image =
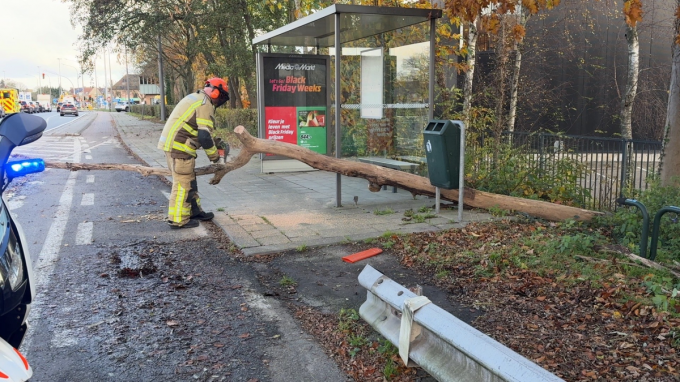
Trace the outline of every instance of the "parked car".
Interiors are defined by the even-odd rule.
[[[64,116],[66,114],[71,114],[77,117],[79,114],[78,115],[78,110],[75,106],[75,105],[70,103],[66,103],[61,105],[60,112],[60,116]]]
[[[34,110],[32,106],[26,101],[19,101],[19,102],[21,106],[21,112],[27,113],[30,114],[34,113]]]
[[[128,112],[130,111],[130,107],[128,102],[120,102],[115,105],[115,109],[117,112],[126,111],[124,112]]]
[[[29,105],[31,105],[33,109],[33,112],[36,113],[40,112],[39,106],[33,101],[28,101]]]

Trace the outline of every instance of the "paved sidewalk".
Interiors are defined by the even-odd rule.
[[[463,214],[463,223],[458,222],[457,209],[442,209],[437,217],[431,218],[422,223],[403,221],[405,211],[411,209],[416,212],[423,207],[434,207],[435,199],[423,196],[413,198],[410,193],[403,190],[393,193],[391,188],[374,193],[369,191],[367,180],[342,176],[342,208],[335,207],[336,173],[321,171],[264,174],[260,172],[261,162],[256,154],[247,165],[227,174],[218,185],[208,185],[211,176],[198,177],[198,187],[203,208],[216,214],[214,222],[222,228],[236,245],[247,255],[280,251],[306,246],[313,246],[365,239],[379,236],[386,232],[406,233],[439,230],[462,226],[469,222],[490,219],[490,214],[466,210]],[[149,166],[167,167],[164,153],[156,147],[163,125],[149,121],[144,121],[124,113],[109,113],[116,125],[124,143]],[[199,152],[197,166],[209,165],[209,161],[203,152]],[[374,213],[388,210],[394,211],[388,214]],[[358,205],[354,203],[354,196],[358,196]],[[238,150],[233,150],[230,156],[238,154]]]

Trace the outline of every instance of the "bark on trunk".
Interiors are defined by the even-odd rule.
[[[664,135],[662,156],[660,168],[661,180],[662,185],[672,185],[674,177],[680,177],[680,47],[677,43],[672,46],[672,68],[666,121]],[[680,33],[680,20],[675,20],[675,29],[676,35]],[[680,0],[677,5],[680,7]]]
[[[230,100],[231,103],[233,99],[232,109],[233,108],[243,109],[243,106],[239,89],[239,82],[238,78],[233,77],[229,77],[228,82],[229,80]]]
[[[516,45],[515,54],[515,59],[513,67],[513,76],[511,86],[510,102],[508,114],[507,126],[507,130],[512,132],[515,128],[516,112],[517,108],[518,92],[519,75],[520,75],[522,55],[519,45]]]
[[[369,164],[351,161],[325,156],[299,146],[282,142],[256,138],[251,136],[243,126],[236,126],[235,132],[243,147],[237,156],[231,161],[224,164],[214,164],[196,169],[197,175],[215,174],[209,184],[218,184],[227,173],[243,166],[257,153],[271,153],[299,160],[317,169],[333,172],[352,177],[368,179],[370,191],[378,192],[383,185],[400,187],[416,195],[435,196],[435,189],[427,178],[413,174]],[[520,211],[536,217],[554,221],[561,221],[569,219],[588,220],[601,213],[588,210],[545,202],[489,193],[466,188],[464,196],[464,203],[469,206],[486,209],[496,206],[502,209]],[[119,170],[136,171],[144,175],[171,175],[168,169],[124,164],[92,164],[47,162],[46,167],[75,170]],[[458,190],[449,190],[441,189],[441,198],[453,201],[458,201]]]
[[[467,70],[465,73],[465,80],[463,98],[463,110],[464,122],[469,126],[470,113],[471,107],[473,86],[474,72],[476,60],[476,46],[478,33],[476,23],[477,25],[478,17],[473,22],[469,24],[469,27],[467,43],[468,52],[467,59]]]
[[[506,48],[506,33],[507,21],[502,19],[501,24],[501,29],[497,44],[496,55],[498,64],[495,69],[497,76],[497,93],[496,106],[495,110],[496,114],[496,120],[494,129],[497,137],[500,137],[504,127],[503,120],[505,103],[507,74],[508,51]],[[496,157],[494,154],[494,160]]]
[[[256,109],[258,105],[258,99],[256,89],[255,79],[253,75],[244,77],[245,86],[249,103],[250,101],[250,108]],[[247,1],[242,0],[240,3],[244,20],[248,34],[248,41],[252,41],[255,36],[254,28],[253,24],[248,7]],[[257,58],[257,54],[254,48],[252,52],[253,58],[252,63],[254,68],[256,66]]]
[[[507,130],[511,132],[515,130],[515,124],[518,100],[518,89],[521,70],[523,41],[519,42],[515,41],[514,51],[515,51],[511,88],[510,101],[507,124]],[[525,9],[520,6],[520,10],[521,14],[520,19],[520,23],[525,29],[529,18]]]
[[[621,106],[621,122],[620,126],[621,134],[624,139],[632,139],[632,111],[637,89],[639,70],[639,44],[638,35],[636,27],[627,26],[626,37],[628,49],[628,69],[626,87]]]

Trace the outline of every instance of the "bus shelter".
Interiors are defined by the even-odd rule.
[[[441,9],[426,9],[335,4],[254,39],[252,43],[257,56],[259,138],[278,140],[299,145],[325,155],[333,155],[337,158],[394,157],[406,160],[423,157],[422,130],[433,116],[435,73],[435,21],[443,16]],[[310,170],[306,165],[293,160],[262,154],[262,172]],[[336,175],[336,207],[342,206],[341,174]]]

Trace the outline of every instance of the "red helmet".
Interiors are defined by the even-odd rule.
[[[206,80],[204,87],[204,91],[209,97],[213,99],[217,99],[221,97],[228,97],[228,85],[223,79],[216,77],[210,79]]]

